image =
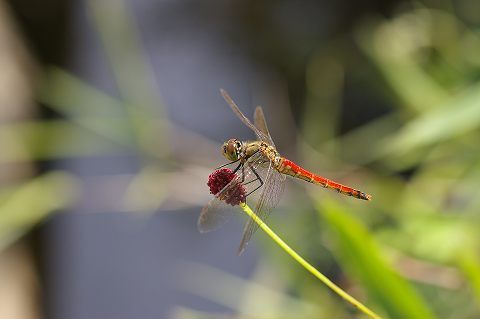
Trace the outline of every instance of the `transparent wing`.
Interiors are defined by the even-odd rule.
[[[240,182],[244,185],[247,194],[254,189],[256,183],[251,181],[256,177],[249,165],[245,165],[237,172],[236,177],[219,192],[215,196],[208,204],[203,207],[197,222],[197,227],[200,232],[203,233],[215,230],[227,222],[234,213],[238,212],[238,208],[229,204],[225,201],[229,195],[227,194],[232,194],[231,190],[239,186]],[[258,153],[250,158],[250,162],[253,163],[253,167],[257,164],[266,161],[262,154]]]
[[[254,113],[254,121],[255,127],[256,127],[261,131],[268,137],[269,141],[267,141],[270,145],[274,146],[274,143],[269,132],[268,128],[263,111],[262,107],[261,106],[257,106]]]
[[[273,209],[278,203],[284,190],[286,177],[274,169],[270,163],[266,176],[261,194],[254,211],[257,216],[264,222],[265,222]],[[259,226],[251,217],[247,222],[244,229],[243,236],[238,249],[238,255],[240,255],[245,249],[250,240],[259,227]]]
[[[222,95],[225,100],[229,105],[233,111],[242,122],[247,126],[254,131],[259,140],[266,142],[274,146],[273,142],[270,136],[262,131],[251,123],[249,119],[242,113],[236,104],[225,90],[221,89],[220,90],[220,91]],[[263,117],[263,121],[265,124],[265,121]],[[263,116],[263,111],[262,114]]]
[[[218,197],[214,197],[202,210],[197,222],[197,227],[200,233],[204,233],[212,231],[220,227],[230,220],[235,211],[235,207],[227,204],[222,200]]]

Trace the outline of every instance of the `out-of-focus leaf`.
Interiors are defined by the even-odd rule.
[[[359,279],[369,295],[378,306],[382,307],[390,318],[428,319],[435,317],[429,307],[409,283],[397,274],[394,270],[383,258],[374,240],[365,227],[352,217],[340,206],[329,200],[324,199],[318,206],[319,213],[328,225],[329,233],[335,243],[334,253],[345,270],[355,278]]]
[[[382,235],[385,239],[386,237],[390,243],[414,256],[421,256],[425,259],[441,263],[452,263],[456,260],[459,250],[466,249],[472,249],[476,246],[476,242],[475,234],[478,227],[476,223],[457,216],[432,214],[428,215],[419,214],[417,217],[410,215],[402,221],[401,232],[388,232]]]
[[[17,234],[21,234],[56,210],[66,207],[72,200],[76,192],[76,185],[75,180],[70,174],[58,172],[52,172],[33,179],[26,183],[9,190],[3,190],[0,194],[0,249],[4,248],[10,241],[16,238]]]
[[[152,66],[144,49],[139,29],[125,1],[101,2],[103,1],[88,0],[86,4],[94,26],[98,32],[112,68],[122,101],[126,101],[126,110],[129,115],[129,119],[137,144],[151,153],[153,152],[160,157],[169,157],[168,123],[165,119],[165,110],[158,90]],[[106,15],[110,18],[105,19]],[[130,105],[136,108],[128,107]]]
[[[39,89],[38,96],[39,100],[55,110],[66,116],[73,122],[106,138],[121,144],[135,145],[131,133],[123,103],[117,99],[109,96],[62,69],[52,67],[47,69],[43,86]]]
[[[37,97],[39,100],[55,110],[71,117],[89,117],[94,115],[101,118],[114,116],[126,118],[125,106],[122,101],[103,92],[74,75],[58,67],[52,66],[45,69],[43,82],[37,93]]]
[[[468,279],[468,281],[471,286],[476,298],[478,304],[480,305],[480,259],[477,252],[470,250],[466,249],[461,252],[458,257],[458,261],[459,267]]]
[[[86,1],[88,13],[92,19],[93,24],[100,37],[116,80],[120,93],[121,99],[130,104],[135,105],[140,109],[150,112],[154,110],[159,111],[163,111],[158,107],[160,100],[160,96],[155,86],[156,82],[148,56],[144,48],[138,27],[125,1],[106,2],[92,1]],[[110,19],[104,19],[107,15]]]
[[[433,26],[431,10],[417,10],[400,16],[390,21],[378,21],[357,31],[357,41],[359,45],[379,69],[388,84],[402,102],[397,105],[407,107],[415,113],[420,114],[433,109],[448,96],[446,91],[420,65],[418,56],[421,55],[421,50],[431,43],[431,34]]]
[[[448,140],[460,136],[477,128],[480,124],[480,85],[476,85],[471,87],[460,95],[454,97],[447,103],[443,107],[436,109],[410,121],[405,127],[396,134],[386,138],[383,142],[378,145],[377,153],[391,157],[405,154],[409,152],[418,152],[419,148]]]
[[[111,154],[124,150],[126,147],[120,148],[117,142],[112,142],[109,137],[100,136],[75,124],[75,123],[63,120],[50,120],[52,121],[34,122],[23,122],[11,124],[5,124],[0,127],[0,145],[2,145],[2,151],[0,154],[0,162],[14,162],[34,160],[55,159],[66,157]],[[111,122],[116,122],[112,119],[103,120],[103,126],[116,126]]]
[[[39,91],[38,96],[39,100],[55,110],[67,116],[73,122],[121,145],[132,147],[139,147],[145,153],[155,156],[167,156],[169,149],[164,142],[168,126],[158,112],[134,107],[127,103],[112,97],[102,92],[73,75],[59,68],[52,67],[47,70],[43,86]]]
[[[381,139],[383,136],[387,136],[396,130],[400,125],[400,120],[398,114],[393,113],[376,119],[371,121],[367,124],[352,130],[343,135],[325,142],[322,146],[322,151],[332,149],[335,144],[338,149],[341,149],[341,157],[347,162],[359,165],[366,164],[375,160],[377,155],[373,151],[377,141]]]

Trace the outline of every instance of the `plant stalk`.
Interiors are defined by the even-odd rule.
[[[381,319],[381,317],[357,300],[339,287],[335,284],[319,271],[309,263],[297,253],[288,245],[269,227],[253,212],[247,204],[240,204],[240,206],[246,214],[256,222],[262,229],[269,236],[285,251],[292,257],[301,265],[316,277],[323,283],[341,297],[348,302],[365,314],[372,318],[377,319]]]

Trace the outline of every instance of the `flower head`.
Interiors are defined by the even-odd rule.
[[[209,175],[207,186],[208,185],[212,194],[216,195],[228,184],[238,175],[231,170],[231,169],[224,168],[217,170]],[[233,206],[238,205],[241,203],[245,203],[246,197],[246,188],[238,181],[227,190],[222,195],[221,193],[220,199]]]

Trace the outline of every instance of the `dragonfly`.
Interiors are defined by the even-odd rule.
[[[262,108],[257,106],[254,113],[253,123],[242,113],[237,105],[225,90],[220,89],[221,94],[236,116],[255,133],[257,140],[253,141],[244,141],[234,138],[224,142],[221,149],[223,156],[230,162],[220,167],[238,163],[233,173],[235,173],[233,179],[215,195],[215,196],[202,210],[197,223],[199,231],[203,233],[211,231],[221,226],[230,219],[234,212],[232,205],[228,205],[228,196],[232,196],[241,184],[248,192],[247,197],[260,190],[258,198],[255,205],[254,212],[261,220],[265,221],[279,201],[284,190],[286,175],[296,178],[334,190],[345,195],[364,200],[371,200],[372,196],[356,189],[336,182],[308,171],[287,158],[282,157],[276,148],[268,129]],[[239,256],[244,250],[259,226],[253,219],[249,218],[244,228],[242,238],[237,252]]]

